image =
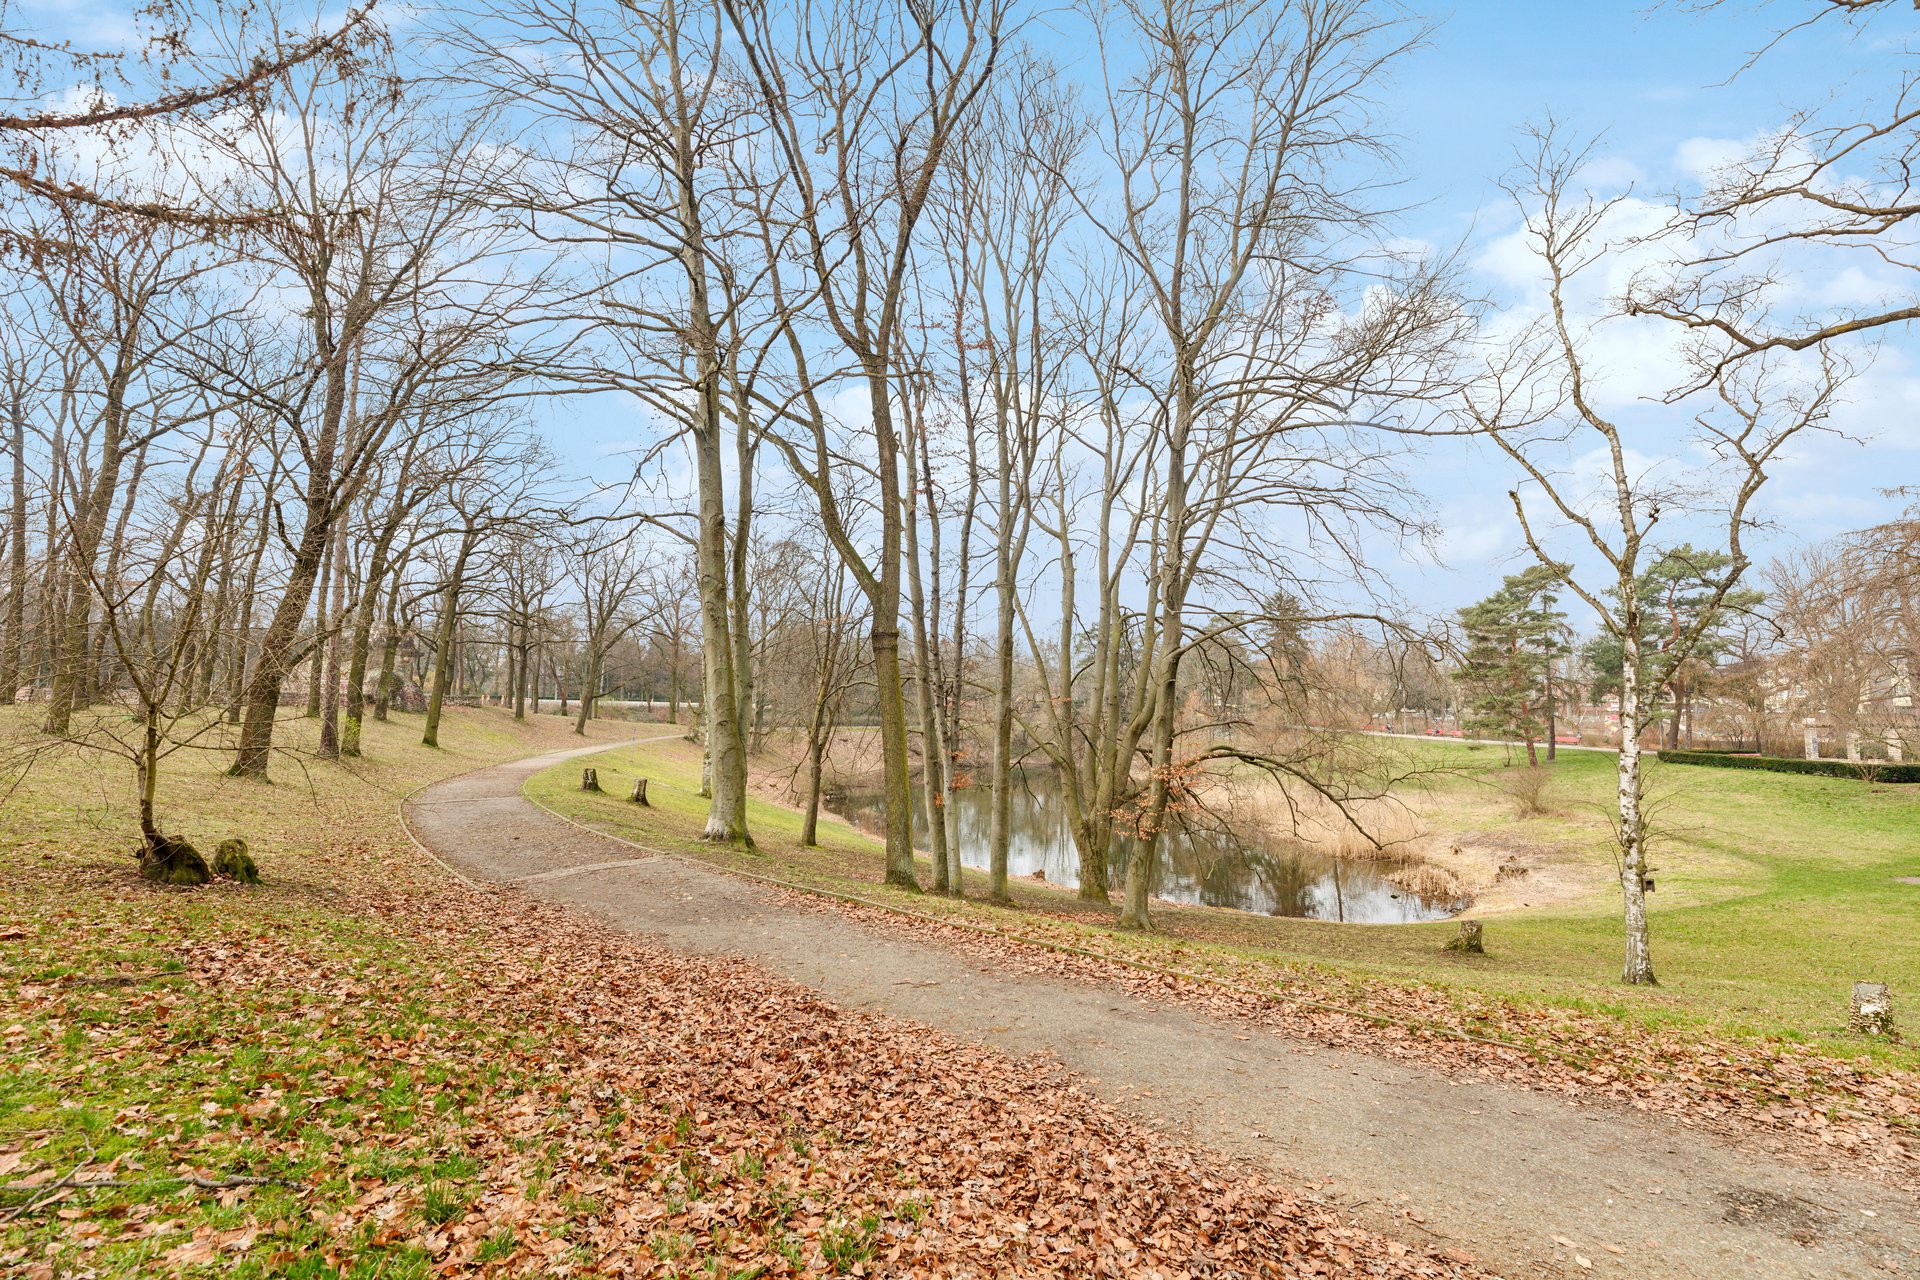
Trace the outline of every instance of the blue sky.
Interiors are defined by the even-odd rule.
[[[1701,14],[1673,4],[1466,1],[1445,9],[1410,6],[1436,24],[1430,42],[1401,61],[1396,77],[1377,90],[1382,125],[1398,138],[1406,235],[1442,247],[1464,243],[1471,286],[1520,313],[1529,305],[1529,286],[1516,251],[1517,215],[1493,181],[1513,163],[1521,126],[1553,115],[1577,135],[1604,135],[1595,183],[1653,202],[1686,179],[1701,158],[1776,126],[1795,108],[1889,81],[1887,66],[1920,36],[1920,15],[1900,5],[1886,5],[1863,32],[1831,20],[1789,37],[1756,64],[1734,75],[1777,28],[1809,12],[1809,0],[1756,5],[1737,0]],[[1812,440],[1781,468],[1763,506],[1781,527],[1759,541],[1763,553],[1882,519],[1898,507],[1877,490],[1920,481],[1920,365],[1911,335],[1889,337],[1868,376],[1857,383],[1845,423],[1857,440]],[[1503,495],[1513,473],[1491,452],[1455,443],[1431,449],[1418,468],[1422,485],[1446,526],[1441,565],[1402,562],[1391,574],[1410,603],[1441,613],[1477,596],[1524,563]],[[610,454],[652,434],[634,405],[602,399],[548,403],[542,412],[558,450],[580,470],[609,479],[624,465]],[[1617,377],[1614,407],[1640,431],[1638,446],[1651,458],[1672,447],[1673,416],[1645,408],[1641,397],[1658,386],[1657,336],[1609,329],[1603,351]],[[127,5],[109,0],[15,0],[12,17],[46,36],[98,47],[128,35]],[[1054,56],[1069,61],[1087,46],[1062,37]]]
[[[1515,160],[1519,128],[1552,115],[1579,135],[1602,135],[1600,185],[1657,200],[1684,181],[1702,154],[1775,127],[1797,108],[1822,105],[1889,82],[1888,66],[1920,37],[1920,13],[1889,5],[1863,33],[1831,20],[1790,36],[1745,71],[1740,66],[1778,30],[1811,10],[1809,3],[1729,4],[1703,14],[1669,4],[1587,3],[1532,4],[1475,0],[1432,14],[1440,24],[1427,48],[1413,54],[1382,98],[1383,114],[1402,137],[1401,160],[1409,195],[1420,205],[1407,216],[1409,233],[1445,245],[1466,238],[1474,282],[1496,299],[1522,303],[1509,275],[1517,215],[1493,181]],[[1887,338],[1868,375],[1855,382],[1844,424],[1855,439],[1811,438],[1779,469],[1761,507],[1778,525],[1757,540],[1763,553],[1826,537],[1892,515],[1900,505],[1878,493],[1885,487],[1920,483],[1920,434],[1914,424],[1914,336],[1902,332]],[[1440,610],[1472,598],[1523,563],[1501,496],[1512,475],[1502,460],[1481,449],[1435,450],[1421,473],[1449,526],[1444,567],[1400,575],[1412,602]],[[1644,448],[1656,454],[1673,418],[1621,405],[1622,417],[1640,420]]]

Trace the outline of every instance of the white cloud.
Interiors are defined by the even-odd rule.
[[[1696,136],[1682,141],[1675,149],[1673,161],[1680,174],[1696,183],[1708,180],[1717,172],[1750,152],[1754,144],[1754,138],[1736,139]]]
[[[1584,186],[1598,190],[1625,189],[1644,181],[1644,172],[1639,166],[1623,156],[1599,157],[1580,170],[1577,179]]]

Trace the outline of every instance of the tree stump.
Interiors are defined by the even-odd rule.
[[[635,779],[629,799],[633,802],[644,807],[651,807],[647,797],[648,779],[643,777]]]
[[[1461,920],[1459,926],[1459,934],[1445,945],[1447,950],[1471,954],[1484,954],[1483,931],[1483,923],[1477,920]]]
[[[185,886],[206,884],[211,878],[211,872],[206,861],[188,841],[156,833],[143,843],[139,856],[140,874],[146,879],[163,884]]]
[[[583,769],[581,784],[581,791],[601,791],[597,776],[597,768],[587,767]]]
[[[216,848],[211,869],[216,875],[250,885],[260,883],[260,876],[255,863],[251,857],[245,840],[238,838],[230,838],[221,842]]]
[[[1852,1030],[1869,1036],[1885,1036],[1891,1034],[1893,1026],[1890,992],[1886,984],[1861,981],[1853,984],[1849,1024]]]

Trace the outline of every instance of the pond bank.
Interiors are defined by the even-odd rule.
[[[1216,907],[1267,915],[1355,923],[1413,923],[1443,919],[1466,907],[1471,899],[1454,873],[1409,851],[1352,859],[1216,822],[1190,825],[1164,835],[1154,898],[1179,905]],[[1078,859],[1060,779],[1049,772],[1025,772],[1012,799],[1009,874],[1069,889],[1077,887]],[[978,786],[954,792],[948,814],[949,837],[957,840],[963,866],[983,870],[988,864],[991,794]],[[843,788],[828,799],[830,810],[861,830],[876,834],[881,829],[882,807],[878,792]],[[1115,839],[1111,865],[1112,884],[1120,885],[1141,842],[1121,835]],[[928,845],[923,813],[916,812],[916,848]]]

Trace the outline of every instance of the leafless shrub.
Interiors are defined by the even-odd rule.
[[[1544,767],[1520,767],[1501,771],[1496,777],[1495,784],[1512,803],[1516,817],[1525,820],[1548,816],[1552,811],[1548,795],[1552,778],[1552,770]]]

